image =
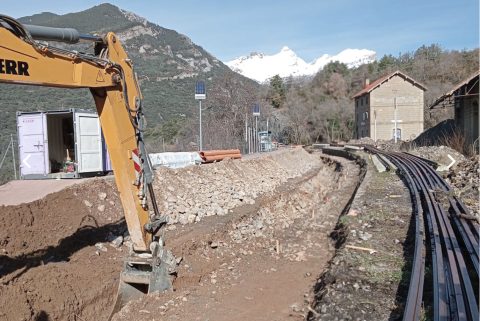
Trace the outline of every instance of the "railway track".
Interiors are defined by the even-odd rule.
[[[479,321],[478,303],[479,271],[479,225],[471,216],[465,205],[453,193],[452,189],[435,170],[428,161],[410,154],[395,152],[388,152],[379,150],[371,146],[364,146],[367,151],[387,157],[398,169],[410,191],[415,218],[415,242],[409,289],[405,306],[403,320],[407,321],[425,319],[431,319],[435,321]],[[425,306],[431,306],[431,317],[425,316]],[[425,288],[433,289],[431,295],[425,295]]]

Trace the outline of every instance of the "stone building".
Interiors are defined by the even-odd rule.
[[[397,138],[403,140],[412,140],[424,131],[424,93],[426,87],[400,71],[396,71],[370,83],[367,80],[363,89],[354,96],[355,104],[355,120],[356,138],[368,137],[377,140],[389,140],[394,139],[395,129],[396,127]]]
[[[439,97],[429,108],[432,109],[453,107],[454,111],[455,127],[460,130],[465,137],[467,143],[472,145],[475,141],[478,148],[479,132],[479,80],[480,70],[479,70],[456,86],[448,92]]]

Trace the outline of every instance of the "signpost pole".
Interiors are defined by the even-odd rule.
[[[197,81],[195,87],[195,99],[200,101],[199,102],[199,151],[203,150],[202,125],[202,100],[206,99],[206,91],[205,82],[203,81]]]
[[[201,152],[203,149],[202,132],[202,100],[199,100],[199,146]]]
[[[253,115],[255,118],[254,138],[253,140],[255,144],[254,152],[258,152],[259,151],[259,147],[258,128],[258,118],[260,115],[260,106],[258,103],[253,106]]]
[[[256,152],[259,152],[259,148],[258,133],[258,117],[259,116],[255,117],[256,122],[255,127],[255,134],[256,148]]]

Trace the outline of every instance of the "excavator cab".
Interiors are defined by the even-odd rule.
[[[154,177],[151,164],[145,147],[143,133],[145,128],[143,100],[132,61],[128,57],[119,39],[114,33],[110,32],[103,36],[83,34],[72,28],[56,28],[28,25],[24,25],[11,17],[0,15],[0,82],[16,84],[71,88],[89,88],[93,96],[108,150],[127,225],[133,244],[131,251],[125,259],[116,301],[109,319],[129,301],[148,293],[168,290],[172,285],[172,277],[175,273],[176,261],[171,252],[165,248],[162,236],[167,219],[158,209],[152,184]],[[55,47],[45,42],[61,42],[74,44],[80,41],[88,41],[94,43],[94,53],[90,54]]]

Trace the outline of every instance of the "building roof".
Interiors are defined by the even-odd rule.
[[[474,79],[479,77],[480,73],[480,68],[479,70],[475,72],[470,76],[462,81],[456,85],[449,91],[445,93],[436,99],[429,107],[429,109],[432,109],[447,98],[452,96],[455,92],[464,86],[469,84]]]
[[[361,96],[367,93],[369,93],[391,78],[397,75],[400,76],[409,81],[414,85],[418,86],[420,88],[424,91],[428,89],[423,85],[399,70],[384,76],[374,81],[368,85],[360,91],[353,96],[353,98],[356,98]]]

